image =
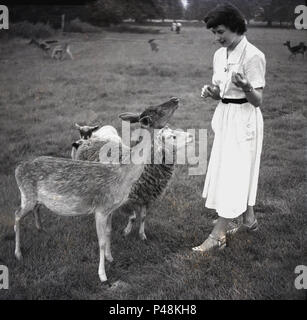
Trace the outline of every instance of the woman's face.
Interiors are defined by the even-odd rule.
[[[223,47],[229,47],[241,36],[234,32],[233,32],[229,29],[223,25],[220,25],[215,28],[212,28],[211,30],[215,36],[215,41],[220,43]]]

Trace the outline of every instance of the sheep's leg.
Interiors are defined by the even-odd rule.
[[[127,225],[125,229],[124,230],[124,236],[127,236],[131,232],[133,224],[134,223],[136,219],[136,214],[134,210],[133,213],[133,214],[129,216],[129,220]]]
[[[107,241],[106,232],[108,215],[100,211],[95,212],[96,227],[98,238],[100,255],[100,259],[98,271],[99,279],[100,277],[101,282],[103,282],[107,281],[107,277],[105,271],[105,259],[106,243]]]
[[[141,210],[140,217],[141,221],[140,222],[139,235],[141,239],[142,240],[146,240],[147,238],[144,230],[145,228],[146,211],[146,207],[144,205]]]
[[[106,235],[106,247],[105,256],[107,260],[107,261],[112,262],[113,260],[113,258],[111,252],[111,240],[112,222],[112,214],[109,214],[108,219],[107,217]]]
[[[15,255],[18,260],[22,260],[22,256],[20,246],[20,223],[21,219],[34,209],[35,205],[35,203],[31,202],[27,202],[24,198],[22,194],[22,204],[20,208],[21,209],[16,210],[15,215],[15,223],[14,227],[15,233]]]

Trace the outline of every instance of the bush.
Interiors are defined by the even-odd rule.
[[[108,31],[113,32],[125,33],[126,32],[130,33],[145,34],[160,34],[160,29],[148,28],[137,27],[133,27],[125,25],[119,25],[117,26],[113,26],[109,27]]]
[[[21,21],[23,22],[13,23],[10,24],[9,35],[12,36],[27,38],[47,38],[54,35],[55,31],[49,24],[44,24],[39,22],[35,24],[31,23],[27,21]]]
[[[73,32],[86,33],[90,33],[101,32],[101,28],[97,27],[94,26],[88,23],[80,21],[77,17],[76,19],[72,20],[68,23],[66,24],[65,29],[66,32]]]

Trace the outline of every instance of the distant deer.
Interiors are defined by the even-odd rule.
[[[15,255],[18,260],[22,258],[20,247],[20,220],[33,210],[35,218],[36,227],[40,229],[40,222],[38,210],[38,205],[42,204],[52,211],[63,216],[75,216],[89,214],[95,214],[96,225],[100,254],[100,259],[98,272],[101,282],[107,281],[105,270],[105,260],[113,261],[110,242],[112,213],[126,202],[133,186],[138,180],[144,170],[145,162],[137,164],[131,162],[127,164],[118,166],[109,166],[99,163],[44,156],[25,161],[17,166],[15,173],[16,180],[21,196],[21,206],[15,213]],[[178,107],[179,98],[172,98],[163,104],[148,107],[140,114],[125,113],[120,115],[121,119],[134,123],[139,122],[143,128],[147,129],[152,137],[154,130],[163,128]],[[143,154],[148,158],[151,154],[151,143],[144,144]],[[131,159],[139,154],[140,149],[134,149],[131,154]]]
[[[307,49],[307,47],[304,42],[300,42],[299,45],[300,45],[303,52],[303,57],[304,59],[304,55]]]
[[[71,52],[70,47],[67,43],[54,45],[54,43],[58,43],[58,41],[56,40],[45,40],[43,41],[32,38],[29,43],[29,44],[33,44],[35,45],[42,50],[47,54],[51,56],[52,59],[61,60],[63,60],[67,54],[73,61],[73,56]]]
[[[159,51],[159,47],[157,43],[153,41],[155,41],[155,39],[150,39],[148,42],[150,45],[152,51],[157,52]]]
[[[32,38],[29,43],[29,44],[33,44],[37,46],[39,48],[45,52],[49,52],[51,50],[51,46],[50,44],[56,43],[59,41],[55,40],[38,40],[34,38]]]
[[[299,45],[291,47],[290,42],[291,41],[286,41],[283,45],[287,46],[289,50],[291,53],[288,58],[289,61],[292,58],[296,57],[297,54],[302,54],[302,55],[304,59],[304,54],[306,50],[306,47],[304,43],[302,42],[299,43]]]
[[[51,54],[51,58],[61,60],[63,60],[67,54],[70,58],[72,60],[74,59],[72,53],[71,53],[69,44],[65,43],[65,44],[58,45],[53,48]]]

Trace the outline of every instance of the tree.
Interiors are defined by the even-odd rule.
[[[143,22],[147,19],[162,18],[163,16],[163,5],[162,7],[163,0],[124,0],[123,6],[125,9],[125,15],[124,13],[125,18],[131,18],[135,20],[137,22]]]
[[[164,17],[166,18],[173,19],[182,19],[184,15],[184,8],[182,2],[179,0],[165,0],[163,4]]]
[[[88,20],[92,23],[96,25],[104,25],[108,26],[111,24],[117,24],[121,22],[123,18],[124,14],[124,8],[122,0],[97,0],[96,2],[90,3],[87,7],[89,14]]]
[[[280,24],[285,21],[287,22],[291,21],[294,22],[294,8],[301,3],[301,0],[259,0],[260,12],[262,12],[261,16],[262,20],[267,22],[267,26],[272,26],[273,21],[278,21],[281,23]]]
[[[193,20],[197,20],[202,21],[208,12],[222,2],[219,0],[215,1],[211,0],[189,0],[185,15],[187,19]]]
[[[201,20],[205,17],[209,10],[210,10],[221,4],[229,3],[237,7],[241,11],[245,18],[246,18],[247,22],[254,17],[256,5],[255,1],[245,0],[219,0],[215,1],[211,0],[189,0],[187,9],[186,14],[187,19],[194,19]]]

